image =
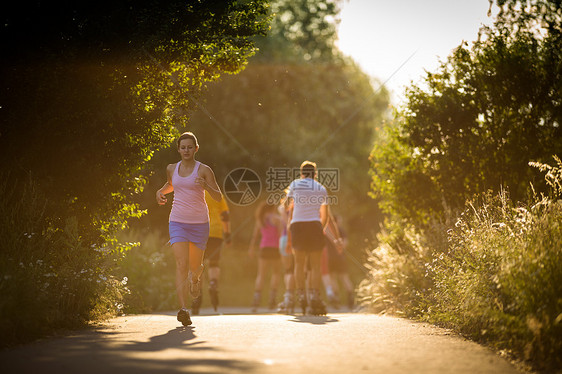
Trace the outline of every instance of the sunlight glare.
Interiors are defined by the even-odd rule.
[[[479,27],[483,24],[490,24],[492,19],[487,17],[489,6],[488,0],[455,1],[437,0],[422,2],[415,0],[384,1],[380,0],[351,0],[343,3],[339,28],[337,45],[343,53],[353,58],[366,73],[377,78],[382,82],[389,78],[396,70],[412,53],[416,52],[415,56],[397,72],[386,85],[388,89],[400,94],[404,85],[408,85],[412,79],[416,83],[424,74],[424,70],[434,71],[439,65],[439,59],[444,60],[450,52],[464,40],[469,42],[477,39]]]

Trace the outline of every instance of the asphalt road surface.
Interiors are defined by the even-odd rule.
[[[175,313],[125,316],[116,318],[92,329],[76,332],[63,337],[45,339],[31,344],[0,352],[0,373],[117,373],[121,374],[138,373],[334,373],[383,373],[387,374],[404,373],[471,373],[520,373],[514,366],[488,349],[443,330],[430,325],[393,317],[358,313],[331,313],[326,316],[314,316],[263,314],[247,314],[248,310],[225,309],[221,315],[204,309],[200,316],[193,316],[193,326],[182,327],[176,319]]]

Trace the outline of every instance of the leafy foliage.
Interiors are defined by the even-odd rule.
[[[47,223],[45,198],[31,179],[17,188],[5,176],[0,183],[0,206],[2,249],[0,260],[0,271],[2,275],[0,282],[0,313],[2,317],[0,325],[1,346],[25,342],[59,328],[79,327],[84,321],[106,317],[122,308],[123,297],[128,291],[110,272],[108,253],[112,252],[109,246],[90,246],[82,240],[75,219],[68,219],[61,229],[55,229]]]
[[[2,79],[5,84],[0,97],[3,115],[2,156],[16,177],[30,172],[41,184],[53,207],[48,216],[65,215],[78,217],[81,229],[111,221],[132,194],[140,190],[144,181],[139,171],[155,150],[169,143],[175,127],[184,120],[186,112],[206,81],[216,79],[221,72],[234,73],[239,71],[253,50],[249,37],[264,31],[264,2],[251,2],[241,5],[236,2],[197,2],[186,7],[183,2],[135,2],[127,5],[116,4],[112,7],[94,7],[88,2],[45,9],[41,4],[32,4],[25,19],[8,15],[3,37],[13,49],[3,65]],[[26,43],[29,35],[38,39],[18,52],[16,42]]]
[[[37,214],[38,226],[33,231],[40,242],[36,246],[43,249],[57,279],[66,280],[76,272],[92,267],[94,275],[102,274],[101,285],[111,286],[110,270],[131,244],[117,242],[115,232],[126,227],[128,219],[144,214],[131,197],[143,190],[148,173],[143,167],[157,150],[167,145],[186,121],[186,117],[208,82],[225,73],[231,74],[241,71],[255,50],[251,37],[267,31],[266,2],[261,0],[240,2],[233,1],[148,1],[53,3],[29,1],[20,2],[4,12],[0,39],[4,48],[0,66],[0,78],[3,83],[0,93],[0,156],[3,160],[2,175],[9,176],[12,188],[22,190],[29,182],[36,189],[42,214]],[[69,313],[83,321],[90,315],[84,311],[95,309],[95,300],[118,297],[112,291],[100,292],[96,285],[82,288],[83,302],[75,303],[63,292],[68,308],[61,308],[61,324]],[[17,267],[20,254],[34,255],[23,248],[30,243],[19,241],[1,251],[2,263]],[[30,312],[48,314],[52,305],[36,306],[31,296]],[[17,308],[1,309],[2,319],[18,319]],[[23,228],[11,225],[16,237],[22,236]],[[8,195],[1,195],[2,203],[9,204]],[[23,297],[23,292],[10,294],[14,298]],[[65,256],[71,256],[65,261],[54,260]],[[25,195],[15,194],[24,203]],[[14,284],[27,285],[14,278]],[[26,267],[21,276],[32,270]],[[12,288],[1,291],[16,292]],[[116,304],[109,302],[112,310]]]
[[[316,63],[323,62],[332,62],[341,54],[335,45],[337,34],[337,26],[340,9],[341,0],[275,0],[270,2],[272,16],[271,29],[266,38],[260,37],[256,38],[256,42],[261,52],[255,57],[257,61],[270,63],[274,61],[286,63],[312,62]]]
[[[436,73],[427,73],[424,86],[412,86],[406,92],[407,106],[398,113],[387,137],[388,145],[382,144],[375,146],[372,154],[373,192],[375,196],[386,201],[386,209],[423,223],[432,215],[443,213],[447,209],[458,209],[474,194],[491,189],[498,191],[501,186],[507,187],[514,199],[525,199],[528,192],[527,181],[533,181],[541,188],[535,174],[526,166],[529,160],[545,162],[562,147],[561,87],[562,39],[559,33],[546,31],[546,35],[537,37],[535,29],[517,28],[514,24],[498,23],[495,28],[482,28],[480,38],[470,49],[466,44],[460,45]]]

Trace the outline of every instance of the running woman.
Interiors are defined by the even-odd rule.
[[[200,148],[194,133],[186,132],[177,139],[177,149],[182,159],[177,163],[169,164],[166,169],[167,181],[156,193],[157,204],[163,205],[167,203],[166,193],[175,192],[169,219],[169,226],[170,240],[176,263],[176,289],[180,307],[176,318],[185,326],[193,324],[187,308],[188,293],[194,298],[199,297],[201,290],[201,275],[203,271],[203,257],[209,235],[209,215],[208,208],[205,202],[205,190],[209,193],[212,198],[218,201],[222,198],[222,194],[218,186],[213,172],[210,167],[195,160],[195,155]]]
[[[307,306],[305,266],[310,266],[310,313],[314,315],[326,315],[326,307],[320,296],[320,290],[322,286],[321,271],[321,261],[322,251],[325,245],[325,239],[323,231],[323,227],[327,221],[328,214],[327,189],[315,179],[317,170],[315,162],[305,161],[300,166],[300,178],[291,182],[287,197],[292,200],[292,207],[290,214],[289,240],[293,249],[295,264],[295,280],[297,295],[297,301],[300,305],[305,315]]]

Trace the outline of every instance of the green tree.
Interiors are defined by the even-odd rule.
[[[327,62],[333,61],[340,53],[335,44],[337,37],[337,27],[342,0],[275,0],[270,2],[272,16],[271,29],[266,38],[260,37],[256,38],[257,45],[261,50],[254,60],[271,62],[275,60],[285,62],[301,62],[305,61],[318,63],[322,61]]]
[[[231,74],[242,70],[255,49],[252,37],[266,32],[268,27],[267,4],[264,0],[246,1],[155,1],[141,0],[112,2],[49,2],[23,1],[3,10],[0,37],[3,49],[0,65],[0,156],[2,160],[0,175],[11,182],[2,187],[2,210],[14,215],[7,219],[11,226],[5,232],[14,234],[13,247],[4,242],[0,258],[1,273],[11,277],[10,283],[18,284],[17,274],[25,276],[17,264],[39,259],[47,270],[43,273],[58,277],[57,285],[78,288],[83,300],[80,305],[70,302],[72,291],[51,288],[49,293],[38,284],[30,285],[17,295],[4,280],[0,284],[1,295],[0,316],[12,324],[0,328],[8,340],[40,326],[88,318],[88,313],[99,300],[105,284],[97,285],[96,280],[107,279],[114,260],[126,246],[115,243],[113,233],[126,225],[127,219],[141,214],[132,199],[143,187],[147,173],[143,167],[156,150],[168,144],[184,125],[196,98],[201,96],[207,83],[226,73]],[[8,207],[16,201],[26,202],[30,198],[38,209],[34,212],[23,209],[16,211]],[[87,272],[89,288],[72,280]],[[46,278],[38,270],[29,269],[38,283]],[[52,298],[38,297],[39,292]],[[25,196],[30,190],[35,191],[31,196]],[[34,316],[26,319],[27,311]]]
[[[35,2],[21,2],[21,8],[3,15],[5,24],[1,36],[6,48],[1,67],[3,86],[0,95],[2,114],[1,156],[5,163],[3,170],[8,171],[17,179],[28,173],[41,184],[49,200],[50,218],[77,216],[81,227],[95,237],[100,233],[86,228],[93,226],[99,229],[103,224],[113,220],[143,183],[141,168],[156,149],[168,144],[177,128],[184,122],[195,97],[199,96],[206,82],[216,80],[221,73],[237,73],[255,51],[250,37],[266,31],[265,5],[264,1],[236,2],[133,1],[100,5],[94,2],[46,5]]]
[[[481,29],[478,40],[470,46],[462,43],[435,72],[428,72],[423,83],[406,89],[406,105],[399,110],[373,148],[371,155],[372,192],[389,217],[369,260],[370,275],[359,287],[360,297],[377,310],[395,311],[453,328],[467,336],[511,353],[541,370],[560,367],[559,323],[559,306],[560,250],[556,241],[560,218],[557,200],[558,168],[550,166],[552,158],[560,165],[560,160],[555,155],[562,149],[561,118],[561,27],[562,13],[560,1],[536,0],[489,1],[500,6],[500,12],[492,27]],[[529,164],[533,165],[548,173],[545,181],[539,180]],[[529,183],[546,194],[528,196]],[[548,293],[546,297],[536,296],[543,292]]]
[[[386,143],[376,145],[371,156],[374,195],[383,201],[385,209],[418,223],[425,223],[430,216],[440,215],[444,210],[462,208],[466,199],[477,193],[507,187],[514,200],[526,199],[529,181],[540,183],[535,172],[527,166],[529,161],[547,162],[562,148],[561,107],[562,40],[559,26],[538,28],[541,19],[550,19],[545,13],[531,14],[524,10],[517,16],[506,9],[492,28],[483,28],[477,41],[470,47],[465,43],[461,44],[435,72],[429,72],[422,85],[409,87],[406,92],[406,105],[397,115],[387,131]],[[536,2],[545,5],[552,2]]]

